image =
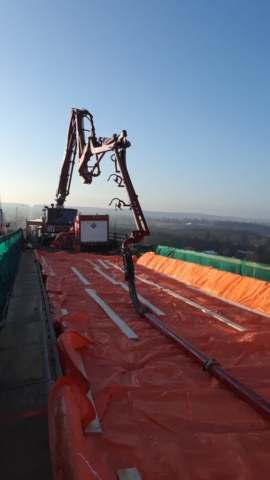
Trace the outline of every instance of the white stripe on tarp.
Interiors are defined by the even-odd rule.
[[[114,279],[101,270],[100,268],[88,259],[86,259],[87,262],[93,264],[91,265],[95,266],[95,270],[101,275],[112,283],[121,286],[125,291],[129,292],[129,289],[127,285],[121,282],[119,282]],[[147,306],[154,312],[158,315],[160,316],[165,315],[164,313],[143,297],[139,294],[138,297],[141,302],[142,303]]]
[[[68,311],[65,309],[61,309],[61,314],[64,316],[68,314]]]
[[[267,315],[266,313],[258,311],[239,303],[231,301],[222,297],[209,293],[204,290],[201,290],[181,280],[175,279],[163,273],[165,276],[178,282],[199,293],[205,294],[207,296],[218,299],[222,302],[227,303],[234,306],[248,311],[255,314],[263,316],[269,319],[270,319],[270,315]],[[106,259],[106,263],[110,264],[112,266],[117,269],[122,270],[120,267],[107,260]],[[140,279],[146,283],[153,284],[154,286],[158,286],[152,282],[148,281],[145,279]],[[158,287],[162,289],[164,288],[160,286],[159,286]],[[137,275],[136,278],[140,278]],[[155,273],[159,273],[161,272],[157,272]]]
[[[91,392],[91,390],[89,390],[87,394],[88,399],[89,399],[93,406],[96,414],[96,416],[89,424],[84,431],[85,435],[90,434],[101,433],[102,431],[97,413],[96,409]],[[82,361],[80,352],[76,351],[79,364],[82,372],[85,378],[87,379],[87,378],[84,366]]]
[[[107,305],[104,301],[100,299],[96,293],[90,289],[86,289],[86,291],[101,307],[123,332],[128,338],[134,339],[138,339],[138,337],[111,309]],[[89,285],[89,283],[80,273],[75,267],[71,267],[73,271],[81,280],[85,285]],[[95,267],[96,271],[98,271],[98,267],[96,265]],[[91,261],[87,259],[88,262],[92,263]]]
[[[226,324],[239,331],[248,331],[248,329],[239,325],[232,321],[204,307],[172,291],[150,281],[138,276],[136,276],[137,279],[163,291],[164,292],[171,295],[192,306],[197,309],[201,310],[204,313],[209,315],[213,317],[219,321]]]
[[[136,275],[136,278],[143,282],[155,287],[160,289],[162,290],[166,288],[155,283],[145,279],[141,277]]]
[[[178,298],[186,303],[188,303],[194,307],[224,323],[239,331],[248,331],[248,329],[239,325],[232,321],[210,310],[205,308],[198,304],[186,298],[181,296],[170,290],[160,285],[156,284],[137,275],[134,276],[141,281],[159,289],[169,294]],[[199,290],[193,287],[189,287],[199,292],[211,296],[220,300],[224,301],[222,298],[209,294],[201,290]],[[260,314],[259,312],[253,310],[238,304],[232,303],[234,302],[227,302],[233,304],[236,306],[247,309],[255,313]],[[111,262],[107,261],[112,266],[118,269],[120,268]]]
[[[80,279],[84,285],[90,285],[90,284],[87,279],[84,278],[81,274],[75,267],[71,267],[71,268],[73,271],[78,277]]]
[[[139,338],[138,337],[118,316],[93,290],[86,288],[85,290],[96,302],[107,314],[119,328],[128,338],[137,340]]]
[[[98,262],[106,269],[110,269],[110,268],[106,263],[105,265],[105,261],[104,263],[101,259],[98,259]]]
[[[44,256],[41,256],[42,263],[47,266],[48,266],[47,262]]]
[[[205,295],[219,300],[222,302],[227,303],[234,306],[248,311],[255,314],[266,317],[266,318],[270,319],[270,315],[268,315],[265,313],[251,308],[239,303],[231,301],[222,297],[218,296],[192,286],[184,281],[173,278],[168,275],[164,273],[163,274],[163,275],[180,283],[197,292]],[[106,260],[106,262],[118,269],[119,267],[113,264],[113,263]],[[144,279],[145,282],[151,284],[152,282],[147,281]],[[161,272],[157,272],[155,273],[159,273]],[[138,276],[135,277],[139,278]],[[162,288],[164,287],[159,287]]]
[[[91,264],[94,268],[101,268],[99,266],[89,259],[86,259],[87,262]]]
[[[106,263],[119,270],[123,272],[123,268],[122,270],[118,265],[116,265],[113,263],[107,260],[106,259]]]
[[[111,277],[106,274],[106,273],[101,270],[97,268],[94,270],[101,275],[115,285],[119,284],[119,282],[118,282]]]
[[[263,316],[269,319],[270,319],[270,315],[268,315],[265,313],[252,309],[251,308],[246,306],[229,300],[222,297],[217,296],[202,290],[200,290],[187,284],[183,282],[181,283],[183,283],[189,288],[197,292],[201,292],[210,297],[219,299],[220,300],[231,305],[248,311],[255,314]]]
[[[174,292],[170,290],[164,289],[163,290],[163,291],[171,295],[192,306],[197,309],[201,310],[202,312],[211,316],[221,322],[226,324],[239,331],[243,332],[248,331],[248,329],[239,325],[232,321],[206,308],[205,308],[198,304]]]

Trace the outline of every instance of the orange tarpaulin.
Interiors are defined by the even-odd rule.
[[[104,257],[85,254],[73,255],[63,252],[50,254],[42,252],[46,262],[42,267],[53,320],[63,331],[57,341],[64,375],[69,379],[56,382],[51,392],[49,404],[50,438],[54,480],[86,480],[90,479],[115,480],[117,469],[137,468],[143,480],[225,480],[268,480],[270,473],[269,445],[270,441],[270,424],[246,404],[206,373],[179,348],[141,318],[132,307],[128,293],[120,283],[124,283],[123,272],[118,269],[118,257]],[[143,266],[141,258],[135,265],[136,285],[139,294],[164,314],[159,319],[207,355],[215,358],[233,375],[270,401],[269,361],[270,319],[191,290],[178,281]],[[89,383],[102,430],[100,435],[84,436],[85,422],[92,414],[84,395]],[[168,294],[169,289],[247,328],[245,332],[238,331],[189,304]],[[138,340],[129,340],[87,290],[91,290],[138,336]],[[83,381],[75,351],[80,352],[88,383]],[[178,266],[172,263],[171,268],[175,272]],[[153,257],[153,262],[158,262],[158,258]],[[153,284],[145,283],[140,278]]]
[[[179,260],[172,259],[159,256],[154,253],[150,252],[145,254],[138,260],[138,264],[162,273],[187,284],[216,296],[238,303],[258,311],[270,315],[270,283],[251,278],[245,277],[232,273],[220,271],[212,268],[189,263]]]

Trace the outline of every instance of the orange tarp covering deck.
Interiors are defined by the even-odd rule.
[[[145,254],[138,260],[138,264],[162,273],[196,288],[233,302],[241,304],[250,308],[270,315],[270,283],[251,278],[245,277],[232,273],[219,271],[210,267],[206,267],[189,263],[179,260],[171,259],[159,256],[154,253],[150,252]]]
[[[54,480],[86,480],[90,479],[115,480],[117,469],[137,468],[143,480],[268,480],[270,476],[270,424],[237,397],[206,373],[178,347],[138,316],[131,304],[128,293],[118,282],[124,282],[123,272],[118,269],[118,257],[104,257],[85,254],[73,255],[61,252],[52,254],[42,254],[45,258],[42,268],[54,323],[62,328],[58,344],[64,376],[52,388],[49,405],[50,435]],[[181,295],[245,327],[245,332],[238,331],[162,290],[136,279],[137,292],[165,314],[159,319],[210,357],[215,357],[231,374],[270,401],[269,362],[270,318],[247,311],[191,289],[174,279],[161,274],[153,269],[153,265],[170,263],[170,273],[177,275],[180,262],[147,254],[134,265],[136,275]],[[128,339],[106,313],[86,291],[90,289],[138,335],[138,340]],[[89,383],[102,430],[100,435],[84,436],[84,428],[93,413],[86,395]],[[202,267],[194,266],[201,281],[207,283],[207,276]],[[79,350],[87,378],[83,377],[75,354]],[[89,284],[84,284],[71,268],[75,268]],[[110,261],[106,270],[98,260]],[[193,275],[186,270],[185,283]]]

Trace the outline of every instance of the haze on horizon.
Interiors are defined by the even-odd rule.
[[[129,3],[122,0],[100,2],[81,0],[75,5],[71,0],[41,3],[30,0],[26,2],[2,0],[1,4],[0,33],[0,96],[1,100],[0,139],[0,192],[2,202],[15,202],[29,204],[48,204],[54,202],[65,144],[71,107],[86,108],[93,113],[97,136],[109,136],[126,128],[132,146],[127,152],[128,168],[143,210],[171,212],[199,212],[218,215],[270,219],[269,194],[270,108],[270,66],[269,61],[270,39],[270,3],[265,0],[256,3],[250,0],[210,2],[172,0],[168,2],[152,0]],[[125,198],[123,191],[107,180],[114,168],[107,153],[101,164],[102,173],[90,186],[81,184],[75,166],[70,196],[65,204],[106,208],[113,197]]]

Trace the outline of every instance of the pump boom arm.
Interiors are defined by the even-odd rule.
[[[124,242],[123,247],[125,248],[130,244],[139,242],[150,233],[139,202],[138,197],[135,191],[126,166],[126,149],[132,145],[127,140],[127,134],[124,129],[119,135],[115,134],[110,138],[101,137],[97,140],[94,126],[93,117],[90,112],[86,110],[72,109],[68,130],[68,134],[66,147],[62,163],[58,186],[56,194],[56,202],[58,206],[63,206],[67,196],[69,195],[76,155],[78,159],[78,171],[83,183],[92,184],[93,177],[100,176],[100,163],[106,152],[113,152],[111,158],[115,164],[115,171],[118,175],[118,186],[125,186],[130,203],[128,205],[120,199],[118,205],[120,209],[121,205],[129,207],[133,213],[137,230],[132,231],[130,238]],[[84,121],[86,118],[90,123],[90,134],[86,141],[85,134]],[[96,156],[94,165],[89,165],[92,156]]]

